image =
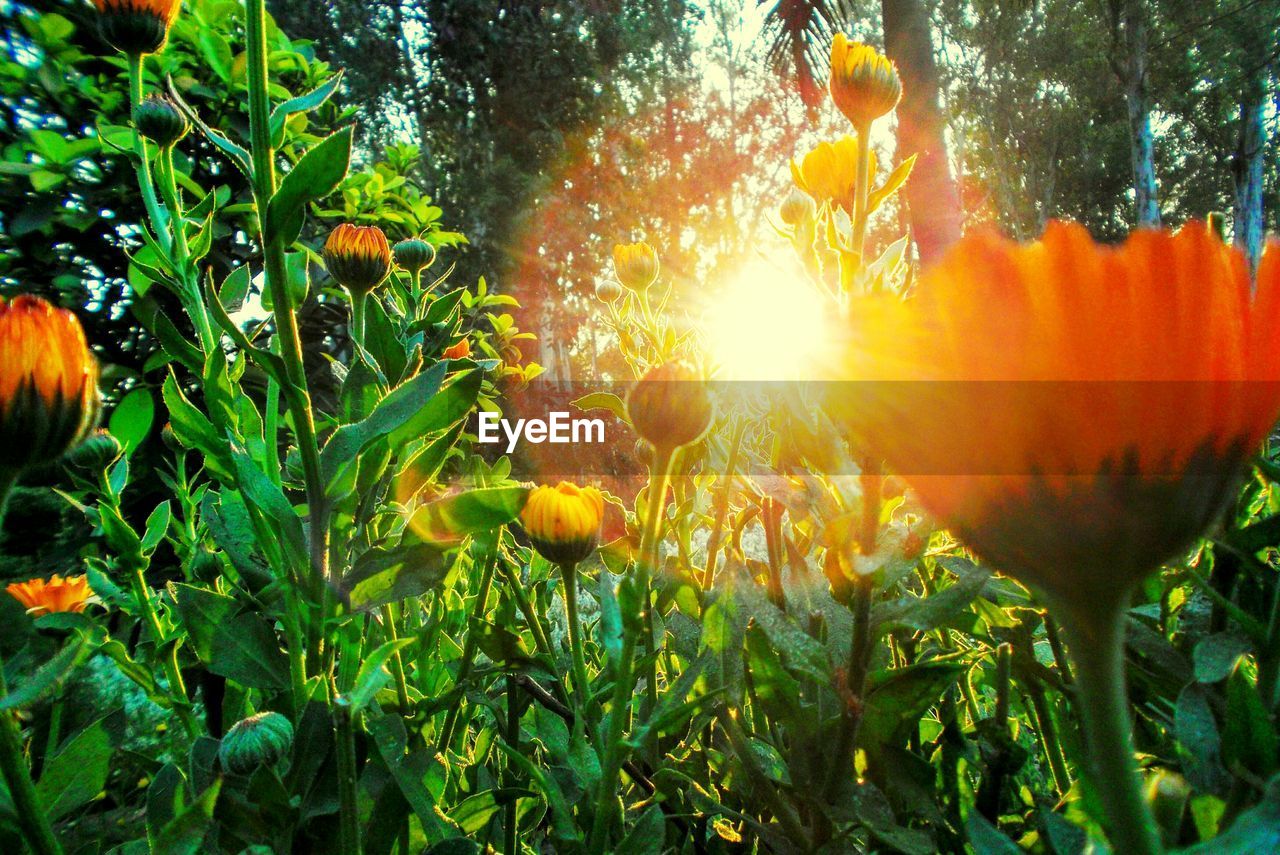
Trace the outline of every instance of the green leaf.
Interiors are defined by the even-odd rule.
[[[106,424],[106,428],[123,445],[125,454],[132,453],[151,432],[151,425],[155,424],[156,408],[155,400],[147,389],[135,389],[122,398],[111,413],[111,418]]]
[[[422,489],[434,481],[443,465],[450,450],[454,447],[464,427],[464,421],[460,420],[452,428],[414,453],[398,473],[394,493],[398,501],[407,502],[417,495]]]
[[[970,815],[965,826],[969,841],[974,849],[975,855],[1022,855],[1023,850],[1013,841],[1003,834],[989,821],[974,810]]]
[[[384,643],[362,661],[352,690],[344,695],[354,714],[362,710],[391,678],[391,674],[385,666],[395,653],[413,642],[414,638],[399,638]]]
[[[340,426],[326,444],[320,454],[321,472],[327,496],[336,498],[343,494],[343,484],[348,491],[353,485],[352,479],[344,477],[354,468],[358,454],[370,444],[415,420],[415,416],[428,407],[439,390],[447,367],[438,365],[397,388],[380,401],[368,418],[354,424]]]
[[[215,642],[221,625],[233,618],[239,609],[238,603],[230,597],[214,591],[183,583],[175,583],[173,590],[180,618],[188,634],[194,651],[202,662],[209,663],[213,660]]]
[[[454,374],[439,392],[417,413],[407,422],[390,433],[389,440],[392,449],[398,449],[411,440],[442,430],[467,416],[476,402],[483,380],[483,373],[475,369]],[[433,366],[432,371],[445,366]]]
[[[167,533],[172,517],[170,501],[165,501],[156,506],[147,519],[145,532],[141,542],[141,547],[144,555],[151,555],[162,541]]]
[[[917,727],[922,716],[963,673],[968,666],[962,662],[933,660],[918,663],[909,667],[877,672],[871,675],[859,736],[860,743],[867,745],[897,742],[905,728]]]
[[[330,79],[320,86],[302,95],[296,96],[281,103],[272,110],[269,123],[271,137],[274,147],[279,148],[283,141],[283,135],[286,122],[290,115],[313,110],[323,104],[337,89],[341,82],[343,72],[340,68]]]
[[[440,585],[447,576],[450,564],[442,550],[430,544],[408,544],[389,549],[379,548],[370,549],[359,557],[352,568],[343,578],[340,587],[349,608],[356,610],[368,610],[390,603],[418,596]]]
[[[279,527],[278,531],[296,566],[310,567],[305,533],[300,518],[285,496],[280,486],[274,483],[259,467],[243,448],[237,445],[231,445],[231,452],[240,488],[245,501],[254,505]]]
[[[597,392],[581,397],[571,403],[580,410],[587,411],[594,409],[603,409],[609,411],[625,423],[630,424],[626,411],[625,404],[619,396],[609,393]]]
[[[1222,756],[1227,769],[1232,769],[1237,764],[1262,777],[1267,777],[1275,771],[1280,744],[1274,724],[1269,716],[1250,673],[1250,664],[1246,659],[1239,659],[1227,680],[1227,706],[1222,735]]]
[[[656,805],[651,805],[640,818],[632,829],[622,841],[617,851],[637,855],[661,855],[665,844],[665,821],[661,808]]]
[[[288,686],[288,660],[280,645],[273,629],[266,619],[255,613],[246,612],[218,624],[213,634],[211,659],[208,665],[210,671],[235,681],[248,688],[279,689]]]
[[[29,708],[57,691],[81,663],[85,661],[94,648],[84,634],[77,633],[52,657],[38,668],[31,676],[24,679],[12,691],[0,698],[0,710],[9,710]]]
[[[36,786],[36,792],[50,820],[56,820],[92,801],[104,789],[110,770],[113,750],[103,719],[99,719],[81,731],[61,748],[47,763]]]
[[[204,465],[224,482],[234,483],[235,477],[233,473],[235,468],[230,456],[230,445],[217,431],[212,422],[183,395],[172,372],[165,379],[162,395],[170,416],[170,423],[176,436],[181,444],[205,455]]]
[[[291,245],[297,238],[302,228],[307,203],[321,200],[335,189],[345,176],[349,167],[354,126],[349,126],[330,136],[304,154],[290,172],[285,175],[278,189],[269,201],[265,226],[264,242],[276,242],[286,246]]]
[[[454,542],[469,534],[494,528],[512,521],[522,510],[530,488],[523,485],[483,488],[462,492],[424,505],[410,517],[409,526],[413,535],[424,542],[437,543]]]
[[[220,791],[221,779],[215,779],[211,785],[191,804],[184,808],[166,824],[154,842],[152,851],[169,855],[197,855],[204,850],[203,843],[212,822],[215,805]]]

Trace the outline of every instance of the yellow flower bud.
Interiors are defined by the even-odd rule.
[[[647,243],[640,242],[629,244],[616,244],[613,251],[615,272],[622,285],[633,291],[645,291],[656,281],[659,270],[659,261],[656,251]]]
[[[622,287],[617,281],[605,279],[599,282],[596,287],[595,294],[597,298],[606,303],[611,303],[619,299],[622,293]]]
[[[339,283],[355,293],[368,293],[383,281],[390,271],[392,258],[390,246],[384,233],[377,226],[358,226],[348,223],[343,223],[333,230],[326,241],[322,252],[328,272]]]
[[[696,442],[706,433],[712,421],[713,409],[704,380],[687,362],[677,360],[652,368],[631,390],[626,401],[628,417],[637,433],[656,448],[672,449]]]
[[[876,119],[888,114],[897,106],[902,94],[902,86],[895,64],[870,46],[849,40],[843,33],[837,33],[832,44],[829,88],[834,103],[858,129],[866,128]]]
[[[20,469],[60,457],[86,437],[98,415],[97,363],[87,345],[81,325],[75,315],[35,296],[21,295],[7,302],[0,297],[0,469]]]
[[[99,14],[99,28],[103,39],[114,48],[128,55],[140,55],[158,52],[164,45],[170,28],[180,9],[181,0],[92,0]]]
[[[800,189],[794,188],[782,203],[779,209],[779,217],[783,223],[793,227],[812,220],[815,212],[813,199]]]
[[[549,561],[562,565],[574,565],[588,557],[597,545],[604,512],[604,500],[599,490],[593,487],[580,487],[563,481],[554,487],[547,485],[540,486],[531,492],[521,513],[521,522],[535,549]]]

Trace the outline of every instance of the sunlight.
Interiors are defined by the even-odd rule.
[[[812,378],[828,341],[825,329],[830,306],[823,296],[791,272],[757,259],[731,276],[705,320],[704,326],[709,356],[718,369],[717,374],[722,379],[768,381]]]

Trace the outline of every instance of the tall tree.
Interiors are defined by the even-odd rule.
[[[1111,21],[1113,70],[1124,88],[1128,115],[1133,176],[1135,217],[1138,226],[1158,226],[1161,222],[1155,167],[1155,147],[1147,79],[1149,14],[1145,0],[1108,0]]]
[[[904,189],[912,232],[921,262],[928,263],[941,255],[948,245],[961,235],[961,210],[949,160],[944,131],[945,125],[939,102],[939,78],[927,8],[921,0],[881,0],[886,54],[897,63],[903,86],[903,99],[897,111],[897,149],[899,158],[915,153],[917,158],[911,179]]]

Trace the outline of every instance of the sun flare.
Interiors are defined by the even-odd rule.
[[[789,270],[759,260],[749,263],[729,278],[704,320],[705,341],[710,358],[717,367],[717,376],[729,380],[768,381],[811,379],[817,375],[818,364],[829,341],[826,331],[832,305],[824,296]]]

